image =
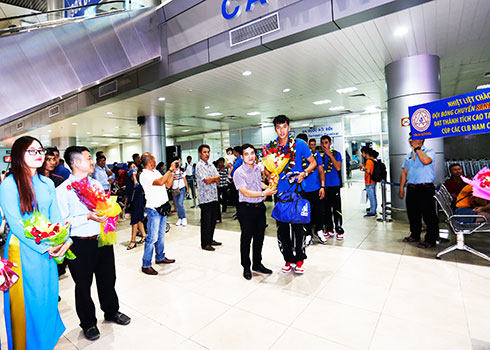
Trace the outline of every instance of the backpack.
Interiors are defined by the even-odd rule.
[[[385,164],[380,160],[376,160],[372,162],[374,163],[373,169],[373,173],[371,175],[371,180],[377,182],[386,181],[387,177],[387,172]]]

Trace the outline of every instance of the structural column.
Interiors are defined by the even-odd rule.
[[[165,118],[160,116],[145,116],[143,122],[141,125],[142,153],[149,152],[153,154],[157,163],[161,161],[165,162],[167,166],[166,153],[166,146],[165,123]]]
[[[53,147],[57,147],[60,152],[60,157],[63,157],[63,154],[64,150],[70,146],[72,146],[76,145],[76,137],[71,137],[65,136],[67,137],[63,137],[53,138],[51,140],[51,146]]]
[[[387,86],[388,104],[388,118],[390,165],[391,182],[399,182],[403,163],[406,155],[411,149],[408,140],[411,126],[402,126],[402,118],[409,117],[408,107],[433,101],[441,98],[440,70],[440,61],[437,55],[418,55],[403,58],[388,64],[385,68],[385,74]],[[425,146],[434,150],[436,154],[435,170],[436,174],[436,184],[440,184],[444,178],[444,149],[443,138],[429,139],[425,140]],[[392,187],[391,196],[391,204],[393,208],[405,209],[405,200],[401,200],[398,196],[399,187]],[[401,219],[406,215],[398,215],[394,209],[393,214],[394,219]]]

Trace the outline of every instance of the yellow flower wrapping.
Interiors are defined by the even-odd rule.
[[[278,185],[279,179],[279,175],[284,169],[289,162],[289,158],[284,158],[281,160],[274,154],[270,154],[262,159],[264,165],[268,170],[271,174],[269,187],[272,189],[276,189]]]
[[[117,224],[118,215],[121,211],[120,205],[116,202],[117,198],[115,196],[111,196],[104,205],[105,209],[96,208],[98,216],[107,216],[108,218],[104,223],[100,223],[101,227],[101,231],[98,242],[98,246],[100,247],[108,245],[112,245],[116,243],[117,237],[115,231]]]

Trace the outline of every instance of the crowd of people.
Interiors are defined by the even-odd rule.
[[[97,284],[99,302],[105,319],[120,325],[128,325],[132,319],[119,310],[118,296],[115,288],[116,274],[113,244],[100,246],[101,224],[109,219],[90,208],[73,188],[78,183],[83,182],[101,191],[118,197],[124,212],[131,213],[131,238],[126,250],[134,249],[138,244],[144,244],[141,266],[142,274],[158,275],[152,264],[172,264],[176,262],[165,253],[165,236],[168,216],[172,211],[172,198],[177,216],[177,226],[188,225],[184,203],[185,197],[193,201],[191,208],[198,205],[200,210],[200,247],[206,251],[215,251],[222,243],[214,239],[215,226],[229,207],[236,207],[236,217],[240,224],[240,258],[244,279],[251,280],[253,271],[271,275],[271,270],[262,264],[262,249],[267,222],[265,200],[281,201],[281,193],[295,192],[308,201],[307,214],[311,216],[309,222],[276,221],[278,245],[284,259],[283,272],[305,273],[306,248],[316,240],[323,245],[330,239],[343,240],[341,193],[342,181],[342,154],[332,147],[332,138],[324,134],[318,142],[300,133],[295,139],[290,136],[291,126],[288,116],[279,115],[272,121],[278,138],[271,141],[275,152],[288,162],[275,181],[272,169],[268,169],[261,160],[262,154],[251,143],[226,149],[226,156],[210,162],[211,148],[204,143],[198,147],[199,160],[194,164],[190,155],[183,165],[180,158],[172,160],[167,168],[150,153],[134,154],[127,167],[115,164],[109,169],[103,152],[96,152],[94,164],[90,150],[83,146],[69,146],[62,156],[69,169],[63,165],[57,148],[44,148],[39,140],[26,136],[16,140],[12,148],[12,167],[0,186],[0,204],[10,230],[3,257],[17,263],[23,281],[5,293],[5,314],[9,348],[53,349],[64,330],[58,309],[58,279],[67,264],[75,285],[75,307],[84,336],[91,341],[99,338],[95,307],[90,291],[94,276]],[[426,147],[423,140],[409,140],[412,151],[407,154],[402,171],[399,197],[404,198],[407,184],[406,201],[411,233],[403,242],[417,242],[422,249],[434,246],[438,235],[438,221],[434,203],[434,152]],[[27,238],[22,222],[32,216],[33,211],[38,211],[53,223],[70,223],[70,237],[64,242],[54,246]],[[478,213],[490,218],[490,204],[477,202],[461,179],[461,167],[454,163],[446,186],[454,198],[454,204],[460,213]],[[363,146],[361,153],[366,162],[360,167],[365,173],[365,186],[371,209],[364,217],[376,216],[376,150]],[[63,257],[69,248],[77,257],[59,265],[50,257]],[[424,242],[420,242],[422,216],[428,227]]]

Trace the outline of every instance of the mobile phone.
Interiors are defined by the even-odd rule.
[[[178,169],[179,168],[179,164],[177,161],[175,164],[175,169]]]

